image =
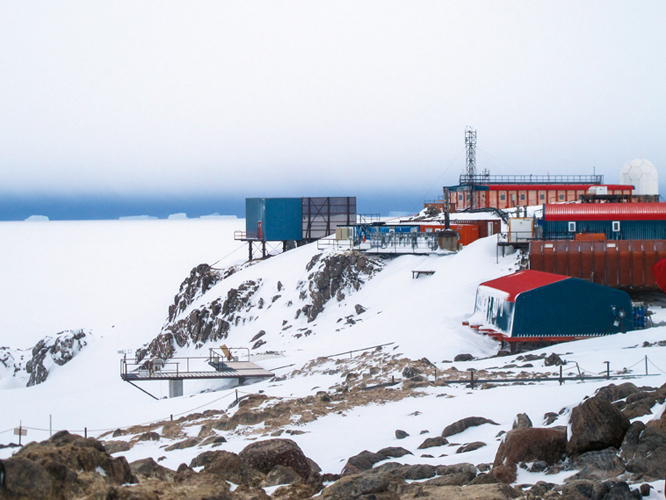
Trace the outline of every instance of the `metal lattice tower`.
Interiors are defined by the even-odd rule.
[[[467,178],[471,181],[470,188],[470,208],[475,208],[475,204],[474,181],[476,173],[476,154],[477,134],[476,130],[468,126],[465,131],[466,159],[466,172]]]

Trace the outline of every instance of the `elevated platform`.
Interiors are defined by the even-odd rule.
[[[273,373],[251,362],[228,362],[224,363],[219,363],[221,369],[214,371],[208,371],[198,370],[194,371],[164,370],[151,371],[147,369],[142,369],[121,373],[121,378],[125,381],[137,381],[180,380],[211,379],[239,379],[241,380],[249,378],[270,378],[274,376]]]

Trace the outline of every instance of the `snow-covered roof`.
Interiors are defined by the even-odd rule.
[[[530,270],[525,270],[482,283],[480,287],[492,288],[503,292],[507,294],[505,299],[511,302],[515,302],[516,297],[521,293],[567,279],[571,277],[538,271]]]

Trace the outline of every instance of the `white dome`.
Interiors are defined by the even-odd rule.
[[[620,184],[634,185],[633,195],[659,195],[658,176],[658,172],[653,163],[646,159],[634,159],[623,166],[620,177]]]

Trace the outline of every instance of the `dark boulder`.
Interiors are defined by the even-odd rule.
[[[633,394],[640,392],[640,389],[630,382],[627,382],[619,385],[611,384],[598,389],[595,395],[595,398],[603,399],[611,403],[619,400],[624,399]]]
[[[619,448],[630,425],[629,420],[608,401],[594,397],[585,401],[580,405],[572,409],[569,422],[571,430],[571,436],[567,446],[567,453],[573,457],[589,451],[596,451],[611,447]]]
[[[401,439],[403,439],[409,436],[409,435],[406,431],[398,429],[395,432],[395,437],[400,440]]]
[[[141,478],[153,478],[162,481],[166,481],[173,482],[175,477],[175,472],[158,464],[151,456],[147,458],[138,460],[129,464],[132,473]]]
[[[519,413],[521,414],[517,414],[512,426],[512,429],[523,428],[529,428],[534,427],[528,415],[524,413]]]
[[[462,432],[468,428],[485,424],[500,425],[495,422],[489,419],[482,417],[478,417],[474,416],[472,417],[467,417],[457,421],[451,424],[444,429],[441,436],[445,438]]]
[[[303,479],[290,467],[286,467],[281,465],[276,465],[267,475],[265,480],[261,484],[262,487],[291,484]]]
[[[479,441],[475,441],[477,442],[468,443],[464,445],[459,447],[456,451],[457,454],[469,452],[474,451],[482,447],[486,446],[486,443]]]
[[[435,447],[443,446],[449,443],[447,439],[440,436],[432,438],[428,438],[416,449],[425,449]]]
[[[342,471],[342,476],[347,475],[360,473],[360,472],[371,469],[375,463],[388,459],[386,455],[379,453],[373,453],[364,449],[364,451],[348,459],[348,460]]]
[[[275,466],[280,465],[291,468],[306,481],[310,475],[311,469],[307,459],[298,445],[293,441],[289,439],[268,439],[270,440],[258,441],[247,446],[237,455],[253,468],[267,475]]]
[[[623,473],[625,469],[625,464],[618,455],[616,448],[608,448],[603,450],[597,451],[587,452],[577,457],[572,463],[572,467],[581,471],[573,476],[572,479],[604,480],[614,478]]]
[[[559,355],[552,353],[552,354],[545,358],[544,363],[545,366],[557,366],[566,365],[566,362],[561,359]]]
[[[332,500],[344,500],[357,499],[363,495],[380,494],[378,493],[387,492],[390,484],[390,479],[388,474],[354,474],[342,477],[341,479],[331,485],[327,486],[321,493],[321,497]]]
[[[3,461],[5,477],[4,478],[4,493],[0,484],[0,499],[6,495],[10,498],[21,498],[48,499],[53,498],[53,483],[49,474],[45,468],[35,461],[17,457],[13,457]]]
[[[388,447],[382,449],[377,452],[378,454],[383,455],[388,458],[398,458],[408,454],[412,456],[412,453],[404,448],[400,447]]]
[[[666,434],[659,428],[655,426],[647,426],[641,431],[636,441],[635,434],[640,427],[632,425],[632,435],[627,437],[623,443],[622,456],[627,462],[626,470],[630,472],[643,474],[655,479],[662,479],[666,474]]]
[[[190,467],[200,466],[204,466],[203,472],[207,474],[211,474],[222,479],[239,485],[243,485],[251,487],[257,487],[265,478],[266,475],[256,470],[234,453],[223,451],[209,451],[201,454],[192,461]]]
[[[462,486],[471,483],[477,476],[477,470],[474,465],[467,463],[463,463],[447,466],[440,466],[436,467],[437,477],[434,478],[427,481],[427,483],[439,486]]]
[[[457,355],[456,355],[454,359],[455,362],[461,362],[472,361],[475,357],[470,354],[466,353],[462,353]]]
[[[548,428],[521,428],[509,431],[504,437],[496,454],[491,473],[497,477],[500,481],[510,483],[516,481],[516,465],[521,462],[528,462],[543,461],[552,466],[562,459],[566,451],[567,442],[566,429]]]

